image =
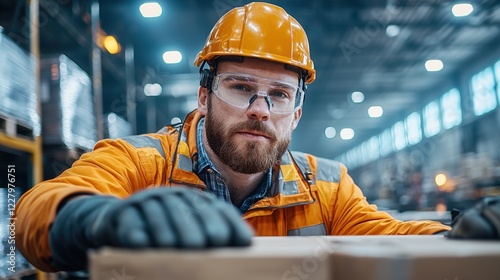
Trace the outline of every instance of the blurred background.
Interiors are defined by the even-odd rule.
[[[466,209],[482,197],[500,195],[500,1],[490,0],[453,1],[443,0],[332,0],[269,1],[283,7],[302,24],[309,37],[311,52],[317,72],[317,80],[308,87],[301,121],[293,136],[291,149],[343,162],[370,202],[402,219],[429,218],[449,222],[448,211],[453,208]],[[215,22],[229,9],[251,2],[238,0],[197,0],[144,2],[137,0],[0,0],[0,160],[5,175],[1,175],[1,199],[7,200],[9,189],[6,166],[15,166],[15,193],[17,197],[37,182],[57,176],[102,138],[115,138],[138,133],[154,132],[167,124],[180,122],[196,105],[198,70],[193,63]],[[9,214],[6,203],[1,203],[2,227],[0,231],[5,251],[8,234],[3,225]]]

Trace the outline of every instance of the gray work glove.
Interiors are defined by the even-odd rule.
[[[107,196],[88,196],[71,200],[58,213],[50,231],[50,242],[53,258],[53,264],[57,269],[70,271],[85,269],[87,265],[86,251],[90,248],[98,248],[104,246],[108,246],[128,248],[162,248],[168,247],[197,249],[202,248],[226,246],[246,246],[250,245],[253,233],[249,226],[242,220],[238,211],[232,205],[220,200],[211,194],[190,188],[176,187],[165,187],[152,189],[140,192],[124,200]]]
[[[458,214],[452,220],[452,229],[448,234],[448,238],[459,239],[492,239],[500,240],[500,196],[495,197],[487,197],[473,207]]]

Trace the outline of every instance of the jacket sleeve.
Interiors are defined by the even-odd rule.
[[[39,183],[23,195],[17,204],[15,212],[16,219],[16,245],[29,262],[42,271],[55,271],[51,264],[51,254],[49,242],[49,231],[61,202],[68,197],[81,194],[89,194],[93,195],[104,194],[117,196],[122,198],[158,182],[164,174],[165,161],[156,148],[145,147],[138,149],[128,142],[123,140],[104,140],[97,143],[93,151],[85,154],[68,169],[56,178]]]
[[[333,195],[333,221],[331,231],[331,235],[401,235],[424,234],[432,234],[448,230],[451,228],[435,221],[410,221],[404,222],[395,219],[386,212],[378,211],[375,205],[370,205],[360,189],[353,181],[351,177],[347,174],[347,169],[342,164],[341,171],[341,176],[337,191]]]

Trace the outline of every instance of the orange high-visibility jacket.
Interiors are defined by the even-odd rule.
[[[105,140],[98,142],[93,151],[85,154],[68,169],[56,178],[38,184],[22,196],[16,207],[16,244],[28,261],[41,270],[55,271],[51,264],[51,252],[49,244],[49,229],[55,218],[58,206],[65,197],[77,194],[109,194],[124,198],[143,189],[160,186],[173,186],[182,185],[201,188],[207,188],[193,171],[193,156],[197,154],[196,139],[196,128],[201,116],[196,110],[188,116],[180,132],[169,126],[154,134],[127,137],[116,140]],[[242,216],[253,228],[257,236],[327,235],[431,234],[450,229],[438,222],[425,221],[403,222],[394,219],[387,213],[377,211],[376,206],[368,204],[361,191],[355,184],[342,164],[303,153],[288,152],[282,157],[279,180],[272,186],[269,196],[257,202]]]

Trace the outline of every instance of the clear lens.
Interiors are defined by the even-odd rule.
[[[297,86],[275,80],[261,78],[250,75],[235,73],[221,73],[215,77],[212,86],[212,91],[222,100],[236,107],[245,109],[259,97],[264,97],[268,102],[271,112],[281,114],[287,114],[295,111],[302,106],[304,92]]]

